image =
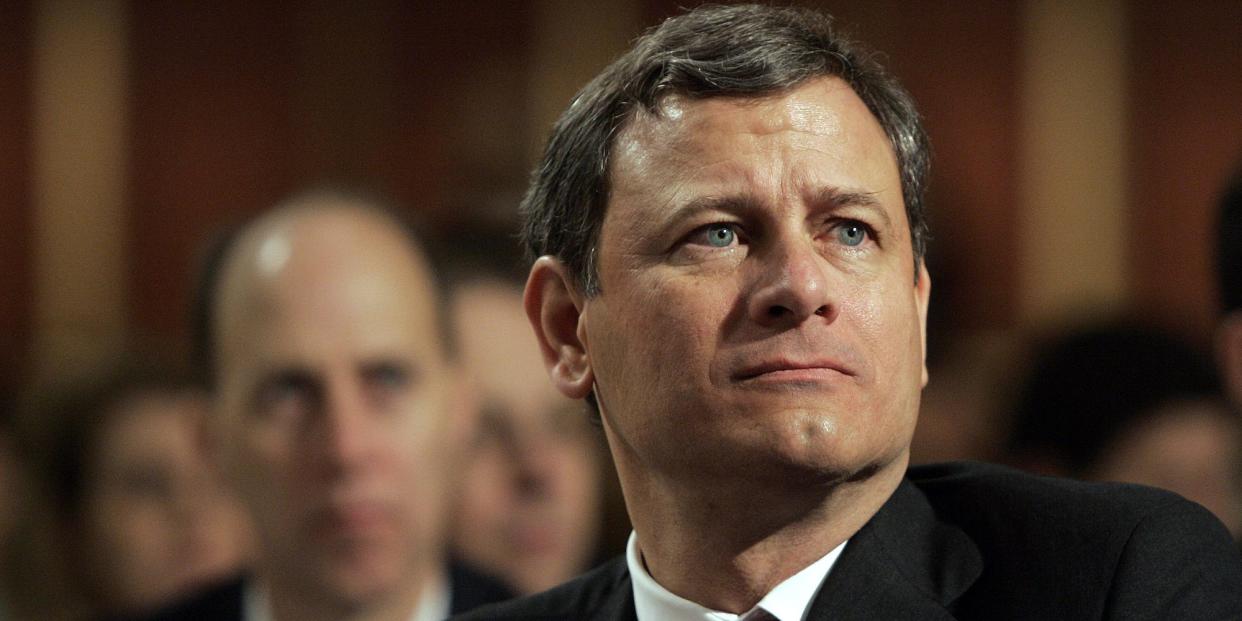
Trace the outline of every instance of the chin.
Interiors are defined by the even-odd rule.
[[[354,552],[343,558],[339,555],[335,558],[326,560],[329,565],[325,573],[324,587],[342,601],[352,603],[362,603],[400,588],[402,575],[400,562],[389,553],[374,549],[363,552]]]
[[[757,440],[758,459],[770,463],[780,476],[804,484],[832,484],[865,480],[901,459],[905,452],[897,434],[884,432],[884,425],[825,412],[821,409],[796,409],[773,414],[776,424],[756,426],[760,436]]]

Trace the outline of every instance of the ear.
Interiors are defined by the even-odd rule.
[[[927,316],[931,286],[931,280],[925,261],[920,261],[918,277],[915,286],[915,301],[918,314],[919,326],[922,344],[922,377],[921,384],[925,388],[929,380],[929,375],[926,364],[927,344]]]
[[[1237,407],[1242,407],[1242,311],[1235,311],[1226,315],[1221,321],[1216,331],[1215,340],[1215,350],[1217,363],[1228,395]]]
[[[571,399],[583,399],[590,393],[594,380],[584,337],[585,331],[580,331],[584,301],[569,276],[567,268],[556,257],[544,256],[536,260],[529,275],[524,294],[524,307],[535,333],[548,372],[556,388]]]

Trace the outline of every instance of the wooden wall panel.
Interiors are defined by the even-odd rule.
[[[522,3],[416,3],[393,0],[364,0],[346,5],[324,0],[289,5],[228,0],[210,3],[134,2],[134,99],[132,284],[135,332],[183,344],[192,271],[207,234],[268,206],[287,193],[308,184],[334,183],[380,190],[416,210],[433,211],[447,204],[472,210],[493,202],[512,210],[525,179],[528,7]]]
[[[1133,212],[1130,256],[1137,310],[1204,343],[1210,337],[1216,313],[1216,297],[1212,264],[1216,202],[1228,173],[1242,162],[1242,3],[1225,0],[1186,3],[1163,0],[1131,4],[1131,129]]]
[[[378,167],[391,182],[393,195],[417,211],[452,212],[515,209],[527,178],[529,131],[527,102],[534,9],[527,3],[406,3],[395,35],[398,47],[395,124]]]
[[[273,202],[293,186],[300,145],[295,138],[296,117],[292,108],[295,71],[294,44],[296,17],[283,3],[253,3],[241,0],[187,3],[164,1],[132,3],[132,202],[130,252],[133,332],[143,337],[177,341],[184,336],[190,292],[190,276],[205,238],[220,227]]]
[[[27,0],[0,3],[0,66],[0,392],[16,389],[21,375],[27,371],[27,359],[30,349],[30,330],[32,325],[31,205],[30,183],[31,165],[31,58],[32,6]]]

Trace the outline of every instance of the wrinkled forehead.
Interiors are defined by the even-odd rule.
[[[652,109],[636,106],[620,129],[614,147],[614,156],[630,153],[636,143],[674,147],[692,142],[694,137],[705,130],[751,134],[759,136],[788,132],[794,132],[817,136],[839,136],[852,129],[842,119],[846,115],[871,137],[887,138],[878,121],[848,83],[836,76],[824,76],[807,80],[785,89],[750,95],[725,95],[701,97],[675,92],[663,95]],[[735,114],[739,110],[747,110],[750,114]]]

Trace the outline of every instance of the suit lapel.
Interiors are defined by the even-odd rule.
[[[814,601],[807,617],[808,621],[853,621],[916,619],[920,620],[953,619],[951,604],[981,575],[982,561],[978,549],[965,533],[953,526],[938,521],[924,495],[909,482],[903,481],[894,494],[875,516],[849,542]]]
[[[584,599],[584,605],[576,609],[587,613],[583,618],[601,621],[638,621],[633,598],[633,586],[624,554],[597,570],[599,572],[576,596]],[[577,621],[577,617],[572,617],[572,621]]]
[[[597,618],[606,621],[637,621],[637,617],[633,597],[633,591],[627,569],[625,577],[610,594],[599,609]]]

